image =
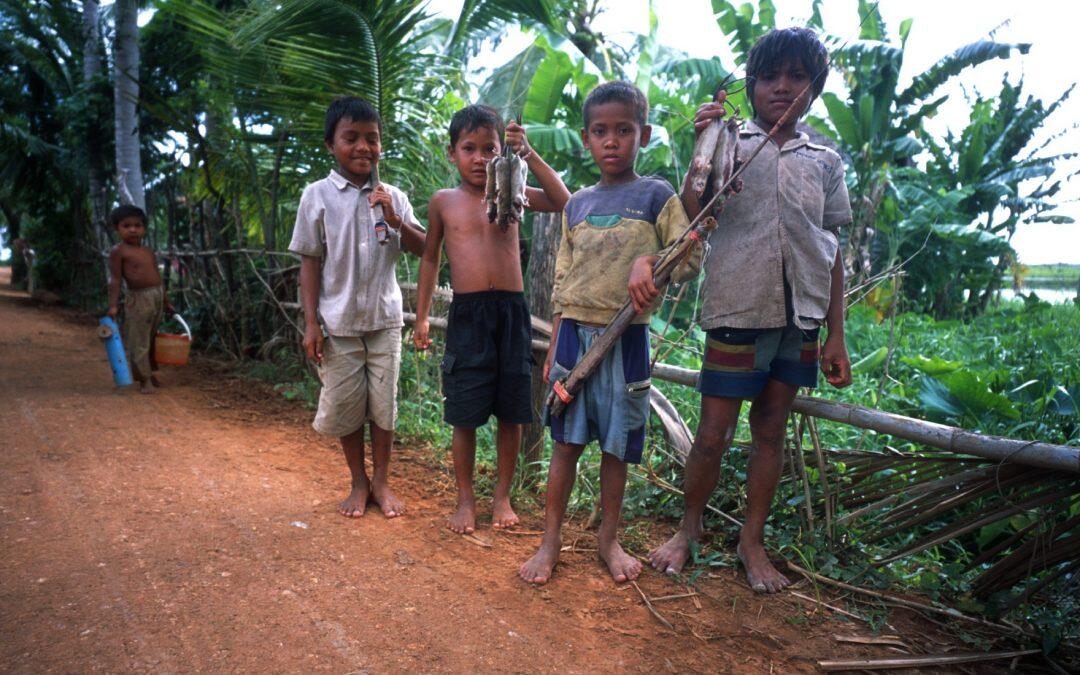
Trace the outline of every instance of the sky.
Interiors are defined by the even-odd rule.
[[[988,97],[997,93],[1007,72],[1013,83],[1023,76],[1025,92],[1049,102],[1057,99],[1076,79],[1075,58],[1076,29],[1070,19],[1072,0],[882,0],[878,7],[892,36],[903,19],[914,19],[901,76],[902,86],[960,45],[989,38],[1004,42],[1032,44],[1029,54],[988,62],[967,70],[940,92],[951,97],[928,127],[935,133],[966,127],[969,111],[964,92],[980,92]],[[732,63],[726,41],[713,17],[709,0],[653,0],[658,18],[658,41],[698,57],[720,56],[726,63]],[[1078,223],[1065,225],[1038,223],[1019,226],[1012,242],[1023,264],[1043,264],[1061,262],[1080,264],[1080,176],[1062,184],[1057,214],[1071,216]],[[648,32],[648,0],[601,0],[605,9],[593,28],[621,44],[631,44],[636,35]],[[1049,120],[1042,139],[1057,131],[1070,130],[1051,147],[1054,154],[1080,149],[1080,89]],[[857,0],[823,0],[822,15],[826,30],[843,38],[857,37],[859,20]],[[496,49],[486,49],[476,58],[477,65],[491,67],[501,64],[530,44],[531,38],[512,28]],[[778,26],[804,25],[810,13],[811,0],[775,0]],[[462,4],[461,0],[431,0],[429,10],[455,18]],[[1060,177],[1080,171],[1080,158],[1061,165]],[[834,76],[827,89],[842,92]],[[815,113],[825,116],[819,101]]]

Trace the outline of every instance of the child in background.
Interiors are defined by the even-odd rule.
[[[425,235],[414,216],[408,197],[400,190],[384,183],[373,184],[372,175],[382,153],[380,115],[370,103],[356,96],[334,99],[326,111],[324,141],[338,164],[327,177],[307,186],[302,195],[289,250],[301,256],[300,283],[305,325],[304,346],[308,356],[318,364],[322,388],[313,427],[320,433],[339,438],[351,475],[351,492],[337,509],[345,517],[362,516],[370,497],[388,518],[404,514],[405,506],[388,486],[388,469],[396,417],[396,400],[403,318],[401,292],[394,272],[402,248],[418,255],[423,251]],[[364,462],[365,423],[370,425],[374,473],[369,481]],[[371,207],[381,205],[388,230],[380,242]]]
[[[415,345],[422,351],[430,345],[428,317],[439,268],[440,251],[444,238],[454,294],[450,309],[443,363],[444,420],[453,427],[452,453],[458,490],[458,505],[447,526],[461,535],[476,531],[476,512],[473,476],[476,448],[476,430],[493,415],[497,418],[497,478],[493,498],[493,528],[511,527],[519,521],[510,504],[510,489],[521,441],[522,425],[532,422],[530,313],[523,294],[518,225],[514,222],[505,232],[488,220],[484,199],[487,164],[502,152],[503,124],[497,112],[488,106],[471,105],[454,114],[449,129],[449,157],[460,174],[460,186],[435,193],[429,205],[429,232],[420,268]],[[539,211],[561,211],[570,194],[556,173],[531,149],[522,126],[512,123],[505,130],[505,141],[527,164],[543,188],[525,188],[530,208]]]
[[[122,333],[133,377],[139,383],[141,392],[145,394],[153,393],[153,387],[161,387],[152,358],[154,341],[163,310],[174,311],[164,291],[163,284],[153,251],[142,243],[147,231],[147,217],[142,209],[133,205],[122,205],[111,211],[109,219],[122,241],[111,249],[109,256],[109,301],[108,316],[115,318],[118,314],[122,278],[127,288],[124,306],[125,310]]]
[[[651,268],[662,248],[669,246],[690,225],[674,188],[661,179],[637,176],[634,167],[637,151],[650,140],[646,95],[628,82],[608,82],[591,91],[584,103],[582,140],[602,173],[599,184],[576,192],[566,206],[553,290],[553,338],[544,366],[546,382],[561,379],[570,371],[626,301],[628,289],[638,315],[562,415],[548,418],[554,446],[547,482],[544,535],[537,553],[520,567],[519,576],[528,583],[545,584],[550,578],[561,550],[561,527],[580,455],[587,443],[597,439],[601,449],[601,517],[598,552],[616,583],[634,579],[641,573],[641,563],[622,549],[617,534],[628,464],[642,461],[651,387],[648,325],[652,301],[640,302],[648,291],[655,293]],[[700,263],[700,250],[679,270],[678,281],[695,275]]]
[[[764,545],[764,528],[782,469],[786,423],[797,388],[817,386],[819,327],[824,321],[829,332],[820,355],[820,368],[832,386],[843,387],[851,383],[851,369],[844,336],[844,276],[837,230],[852,220],[842,161],[835,151],[809,142],[807,135],[796,130],[796,124],[824,87],[828,52],[811,29],[792,28],[772,31],[760,39],[747,56],[747,91],[755,116],[740,133],[740,154],[746,158],[794,103],[797,112],[744,171],[742,191],[728,199],[710,238],[711,250],[705,264],[701,326],[707,332],[706,353],[698,385],[702,395],[700,423],[685,469],[685,514],[680,530],[664,545],[649,555],[654,568],[673,574],[681,572],[690,555],[690,544],[702,537],[704,508],[719,479],[721,458],[732,442],[743,399],[752,400],[749,417],[753,448],[748,462],[746,518],[737,550],[752,590],[774,593],[790,583],[769,561]],[[701,105],[694,121],[698,133],[725,113],[722,93],[718,102]],[[702,206],[691,190],[682,195],[688,213],[697,214]]]

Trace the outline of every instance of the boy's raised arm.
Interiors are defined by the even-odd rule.
[[[122,256],[118,247],[114,247],[110,252],[108,262],[110,279],[109,277],[108,292],[109,305],[107,315],[114,318],[117,316],[121,282],[122,268]]]
[[[440,262],[443,236],[443,224],[441,219],[439,194],[435,194],[429,205],[429,225],[421,258],[417,288],[417,306],[416,321],[413,338],[414,346],[419,350],[426,350],[432,342],[429,336],[430,329],[429,316],[434,291],[437,281]]]
[[[523,159],[540,184],[541,188],[525,187],[530,209],[541,212],[554,212],[561,211],[569,199],[570,193],[558,175],[535,151],[528,143],[525,129],[514,121],[506,126],[506,141]]]

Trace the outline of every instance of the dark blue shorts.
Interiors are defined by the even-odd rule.
[[[816,387],[819,368],[819,329],[802,330],[790,323],[783,328],[765,329],[744,329],[720,327],[707,331],[706,351],[697,389],[706,396],[752,399],[762,392],[769,378],[800,387]]]
[[[557,442],[578,445],[585,445],[597,440],[602,451],[624,462],[638,464],[642,458],[650,409],[651,388],[648,325],[634,323],[623,333],[561,416],[550,416],[545,409],[545,423],[550,426],[552,439]],[[604,332],[604,328],[583,325],[571,319],[561,319],[556,340],[555,356],[549,375],[551,382],[564,378],[583,356],[594,341]]]
[[[528,424],[533,421],[531,394],[531,370],[532,364],[530,314],[523,293],[506,291],[482,292],[455,294],[449,311],[445,353],[442,363],[445,422],[455,427],[476,428],[484,425],[492,415],[505,423]]]

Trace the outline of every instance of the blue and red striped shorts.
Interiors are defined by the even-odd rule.
[[[697,389],[704,395],[709,396],[752,399],[762,392],[769,378],[800,387],[816,387],[819,367],[819,329],[801,329],[790,323],[783,328],[763,329],[715,328],[707,331],[706,351]]]

